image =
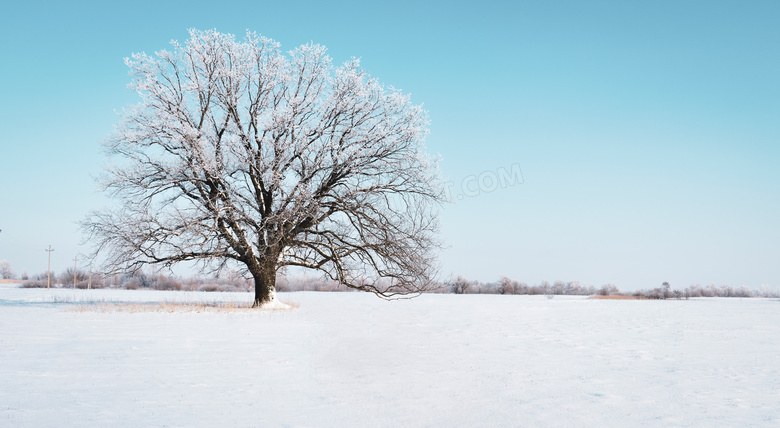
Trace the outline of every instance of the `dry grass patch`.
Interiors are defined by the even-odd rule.
[[[151,312],[160,313],[253,313],[273,311],[286,311],[297,309],[300,305],[297,303],[285,303],[285,307],[280,306],[271,308],[253,308],[252,303],[242,302],[214,302],[210,303],[202,302],[156,302],[154,303],[104,303],[92,305],[85,305],[72,309],[72,312],[90,312],[111,313],[115,312],[124,313],[147,313]]]
[[[6,279],[0,279],[0,284],[16,284],[24,282],[24,280]]]

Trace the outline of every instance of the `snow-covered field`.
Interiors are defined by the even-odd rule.
[[[85,426],[243,427],[248,426],[402,426],[658,426],[780,426],[780,301],[759,299],[702,299],[686,301],[614,301],[542,296],[426,295],[413,300],[387,302],[363,293],[281,293],[280,299],[300,306],[290,311],[127,312],[83,310],[95,302],[250,301],[250,294],[189,293],[105,290],[30,290],[0,287],[0,427]]]

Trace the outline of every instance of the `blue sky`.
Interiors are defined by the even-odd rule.
[[[432,122],[428,148],[441,156],[441,169],[457,191],[467,177],[520,165],[524,183],[458,200],[442,210],[442,236],[449,246],[441,255],[443,277],[455,274],[490,282],[503,275],[527,282],[574,280],[599,286],[611,282],[626,290],[654,287],[667,280],[677,288],[696,283],[780,287],[780,39],[780,3],[773,1],[730,2],[722,1],[394,2],[390,3],[338,2],[45,2],[6,4],[0,24],[0,130],[0,259],[10,260],[17,273],[46,271],[46,246],[53,245],[52,268],[60,272],[73,264],[74,255],[84,251],[76,224],[86,213],[107,203],[92,180],[105,162],[98,146],[119,119],[114,112],[136,101],[122,59],[133,52],[166,49],[171,39],[185,40],[190,27],[242,34],[248,29],[278,40],[286,50],[310,41],[324,44],[336,62],[359,56],[365,69],[384,83],[402,89],[429,110]]]

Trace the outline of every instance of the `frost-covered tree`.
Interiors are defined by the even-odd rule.
[[[0,260],[0,279],[15,279],[16,276],[14,271],[11,267],[11,263],[6,260]]]
[[[135,54],[125,60],[133,78],[130,87],[140,95],[141,103],[123,112],[123,120],[104,146],[115,161],[101,183],[119,202],[118,208],[91,213],[81,224],[95,248],[94,256],[114,269],[136,269],[146,264],[170,265],[184,261],[198,261],[203,269],[220,269],[235,263],[254,277],[256,306],[274,300],[276,271],[287,266],[315,269],[345,285],[387,297],[424,291],[435,268],[437,205],[444,198],[436,163],[423,149],[429,121],[426,112],[398,90],[384,86],[361,69],[357,58],[334,66],[322,45],[306,44],[284,54],[275,41],[249,32],[244,40],[214,31],[191,30],[187,43],[172,42],[172,50]]]
[[[451,291],[455,294],[465,294],[469,291],[471,284],[468,280],[461,276],[457,276],[454,280],[449,283],[448,285]]]
[[[518,285],[516,281],[513,281],[509,278],[503,275],[499,280],[498,286],[500,294],[516,294],[517,292],[516,286]]]

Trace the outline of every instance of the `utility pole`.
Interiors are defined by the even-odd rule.
[[[49,245],[49,249],[44,250],[48,252],[48,258],[47,277],[47,291],[49,290],[50,286],[50,266],[51,252],[55,250],[51,249],[51,245]]]
[[[78,256],[74,257],[74,263],[73,282],[73,287],[74,291],[76,289],[76,285],[77,271],[76,272],[77,266],[77,257]]]

